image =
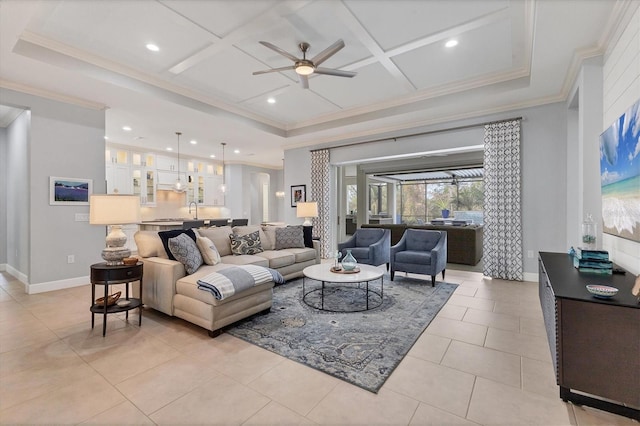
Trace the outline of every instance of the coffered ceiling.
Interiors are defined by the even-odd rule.
[[[244,0],[128,0],[68,0],[56,1],[0,0],[0,77],[2,86],[107,110],[107,134],[110,142],[158,150],[176,146],[175,131],[183,131],[183,151],[197,156],[221,155],[221,141],[227,142],[228,152],[241,151],[229,160],[278,167],[286,147],[369,138],[449,120],[565,100],[582,59],[601,55],[620,18],[638,2],[605,0],[333,0],[304,1]],[[308,89],[303,89],[294,70],[253,76],[254,71],[293,65],[291,60],[258,43],[265,40],[300,58],[299,42],[310,43],[309,58],[341,39],[346,45],[321,66],[356,72],[353,78],[311,74]],[[160,47],[155,53],[145,47],[150,42]],[[444,47],[449,39],[459,42],[456,47]],[[121,129],[126,125],[133,129],[128,133]]]

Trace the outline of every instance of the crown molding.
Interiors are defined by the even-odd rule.
[[[95,110],[105,110],[109,108],[106,105],[80,98],[62,94],[55,92],[35,87],[12,81],[4,79],[0,79],[0,88],[3,88],[56,101],[57,101]]]

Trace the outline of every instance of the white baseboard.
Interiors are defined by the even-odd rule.
[[[42,283],[32,284],[28,286],[28,294],[33,294],[57,290],[76,287],[89,284],[90,282],[90,276],[82,276],[84,277],[79,277],[47,282]]]
[[[6,272],[7,272],[12,276],[22,283],[24,285],[25,293],[28,293],[28,276],[25,274],[16,269],[12,266],[8,264],[6,264]]]
[[[4,264],[0,264],[0,272],[2,272],[6,271],[6,266],[8,265]]]
[[[538,273],[526,273],[526,271],[523,275],[524,281],[533,282],[539,283],[539,277]]]

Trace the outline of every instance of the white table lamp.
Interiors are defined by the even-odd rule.
[[[106,247],[102,252],[102,258],[106,261],[107,265],[123,265],[122,259],[131,256],[131,251],[125,247],[127,238],[122,229],[122,225],[127,224],[131,224],[140,222],[140,197],[137,195],[111,195],[101,194],[101,195],[90,195],[90,216],[89,223],[95,225],[110,225],[111,229],[106,238]]]
[[[303,226],[313,226],[311,221],[313,217],[318,217],[318,207],[317,202],[298,202],[296,208],[297,206],[297,217],[304,217],[305,221],[303,222]]]

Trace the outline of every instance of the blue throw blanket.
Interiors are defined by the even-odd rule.
[[[198,289],[209,291],[218,300],[223,300],[245,290],[258,285],[273,281],[277,284],[283,284],[285,281],[282,275],[277,271],[273,269],[254,265],[243,265],[239,266],[234,266],[206,275],[197,281]]]

